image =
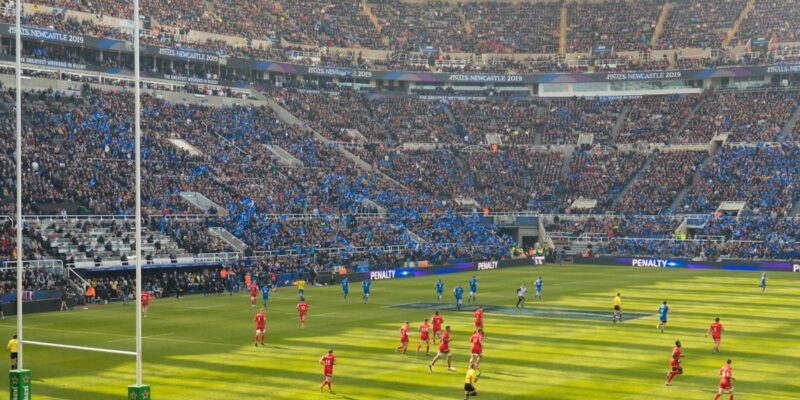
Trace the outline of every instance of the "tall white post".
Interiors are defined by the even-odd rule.
[[[142,304],[141,300],[142,290],[142,250],[142,240],[141,236],[142,228],[141,195],[141,139],[140,122],[141,106],[140,97],[141,93],[140,86],[140,58],[139,0],[133,0],[133,34],[134,56],[135,130],[135,247],[136,304],[136,385],[142,386]]]
[[[23,231],[22,208],[22,125],[22,95],[21,78],[22,74],[21,51],[22,46],[21,33],[21,22],[22,0],[17,0],[15,8],[16,30],[15,35],[16,57],[16,145],[16,239],[17,250],[16,252],[17,262],[17,316],[18,360],[17,367],[18,371],[23,369],[23,300],[22,296],[23,288],[22,282],[23,272]]]

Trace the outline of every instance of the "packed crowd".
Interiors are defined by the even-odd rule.
[[[533,144],[537,123],[540,119],[538,115],[538,107],[531,101],[517,101],[506,99],[500,99],[496,101],[450,101],[447,105],[457,121],[456,129],[459,135],[465,138],[464,143],[474,144],[481,143],[487,143],[486,135],[498,135],[502,144]]]
[[[580,134],[594,134],[594,142],[610,142],[614,124],[623,107],[623,101],[613,100],[578,98],[566,99],[552,100],[542,104],[545,109],[544,116],[544,130],[543,143],[548,144],[576,144]]]
[[[642,174],[619,199],[615,207],[616,211],[632,214],[651,215],[666,212],[681,190],[689,185],[700,163],[708,154],[702,151],[669,151],[650,154],[650,163],[645,168]]]
[[[448,204],[465,204],[466,208],[479,207],[493,211],[510,210],[523,210],[530,207],[540,210],[551,210],[555,203],[555,188],[563,165],[563,155],[553,152],[537,153],[518,147],[500,147],[495,151],[483,151],[467,152],[454,149],[404,151],[396,150],[387,151],[376,148],[366,149],[356,154],[365,159],[373,160],[375,167],[417,193],[423,199],[434,198],[433,206],[445,200]],[[477,204],[470,204],[471,199]]]
[[[378,139],[391,143],[448,143],[454,141],[454,132],[452,128],[452,123],[448,118],[445,104],[438,101],[426,101],[414,96],[372,96],[364,99],[363,104],[377,123],[381,126],[383,134],[389,137],[380,138],[371,137],[373,140]],[[473,143],[471,136],[466,143]],[[361,132],[369,134],[371,131]]]
[[[417,51],[422,48],[429,47],[442,49],[446,52],[473,52],[475,48],[474,43],[467,34],[465,26],[458,13],[458,9],[444,2],[437,2],[429,3],[422,7],[418,4],[405,3],[399,0],[381,0],[368,3],[381,28],[381,32],[386,39],[390,49],[401,51]]]
[[[640,168],[644,162],[646,155],[638,152],[593,152],[574,151],[568,169],[559,187],[560,208],[569,211],[574,201],[581,198],[597,200],[597,209],[606,209]]]
[[[298,2],[275,0],[257,4],[240,1],[214,1],[206,7],[197,8],[193,2],[182,0],[163,4],[145,1],[142,5],[143,13],[166,27],[181,32],[192,30],[212,32],[252,39],[278,41],[282,38],[292,43],[344,47],[363,47],[381,49],[416,49],[427,46],[445,49],[449,52],[507,52],[552,53],[557,50],[561,3],[544,4],[467,2],[453,5],[442,2],[411,4],[396,0],[367,2],[369,13],[356,1],[323,2],[316,0]],[[663,1],[631,2],[609,0],[596,4],[567,3],[569,23],[569,48],[585,53],[594,45],[612,46],[619,50],[636,50],[647,47],[663,5]],[[690,2],[682,0],[671,7],[660,46],[669,48],[680,47],[707,47],[715,43],[732,25],[744,8],[746,1],[706,2]],[[744,20],[742,36],[776,36],[780,39],[789,39],[796,34],[792,22],[796,20],[788,1],[760,5]],[[71,0],[42,0],[37,3],[56,7],[130,19],[132,5],[119,1],[109,1],[95,4]]]
[[[663,0],[634,1],[607,0],[600,3],[583,3],[573,2],[568,4],[568,52],[590,52],[593,48],[603,46],[618,51],[638,51],[650,48],[650,42],[663,7]]]
[[[793,259],[800,253],[800,219],[758,215],[746,212],[740,217],[710,215],[697,219],[692,224],[703,227],[679,233],[684,218],[668,216],[579,216],[567,218],[554,217],[546,223],[545,228],[549,236],[558,244],[576,240],[594,244],[593,254],[639,256],[654,256],[668,258],[681,258],[715,260],[722,258],[755,259]]]
[[[472,32],[469,42],[474,43],[474,53],[531,53],[538,54],[558,52],[559,34],[559,24],[561,4],[559,2],[545,3],[510,2],[475,2],[462,4],[462,8],[466,21],[470,24]]]
[[[412,151],[401,150],[396,146],[414,139],[414,134],[434,125],[453,131],[439,135],[459,143],[459,135],[499,130],[505,139],[536,128],[535,107],[522,101],[502,100],[444,103],[412,97],[363,95],[345,91],[335,95],[281,89],[278,100],[309,125],[329,137],[340,138],[355,126],[369,141],[354,152],[377,168],[377,173],[357,169],[334,144],[325,144],[308,131],[281,122],[271,108],[243,105],[219,108],[187,103],[175,104],[144,95],[142,116],[145,170],[143,186],[146,213],[161,214],[199,213],[179,198],[179,191],[197,191],[213,200],[227,211],[211,219],[257,250],[297,251],[301,253],[324,248],[368,248],[363,252],[381,257],[388,247],[414,248],[391,256],[473,251],[496,252],[506,243],[482,218],[464,218],[453,211],[463,209],[562,211],[577,197],[598,199],[598,210],[606,210],[644,163],[644,153],[576,153],[565,170],[562,156],[555,152],[539,153],[506,145],[470,152],[459,147]],[[66,96],[57,92],[26,92],[25,99],[26,131],[26,212],[36,212],[37,204],[73,201],[92,213],[130,214],[132,209],[132,96],[128,93],[104,92],[84,87],[80,96]],[[797,194],[797,147],[788,145],[780,148],[725,148],[714,162],[702,168],[681,211],[712,212],[721,200],[748,200],[748,208],[781,213],[789,210]],[[703,152],[666,152],[654,157],[615,209],[629,213],[656,213],[665,209],[688,183],[703,156]],[[670,121],[683,119],[696,98],[633,99],[629,101],[557,100],[540,106],[574,108],[581,117],[570,134],[602,124],[607,131],[625,104],[630,104],[633,126],[646,126],[641,117],[663,109]],[[195,252],[228,250],[228,246],[207,234],[208,222],[193,224],[165,218],[154,226],[176,238],[182,248]],[[758,110],[768,110],[771,101],[781,101],[777,112],[784,124],[794,92],[711,93],[756,100]],[[264,145],[279,145],[304,165],[286,168]],[[4,170],[11,171],[12,118],[5,114]],[[386,210],[385,220],[349,219],[345,214]],[[460,251],[449,242],[467,228],[479,233],[469,239]],[[652,137],[670,136],[675,124],[664,121]],[[198,152],[175,146],[169,139],[182,139]],[[287,213],[308,214],[312,218],[294,219],[279,216]],[[31,241],[31,247],[47,250],[47,243]],[[344,103],[348,110],[363,110],[354,115],[340,112]],[[12,92],[5,91],[3,101],[10,104]],[[567,115],[562,120],[571,128],[575,122]],[[12,193],[13,185],[3,186],[7,197]],[[382,172],[395,179],[399,185],[381,177]],[[449,128],[450,111],[457,125]],[[519,143],[531,143],[529,135]],[[431,212],[448,217],[429,217]],[[772,114],[761,117],[771,122]],[[35,231],[25,235],[36,239]]]
[[[689,115],[691,110],[699,100],[699,96],[685,95],[673,95],[669,96],[647,96],[627,102],[629,108],[621,127],[615,138],[616,143],[624,144],[641,142],[648,143],[668,143]]]
[[[393,50],[398,54],[428,49],[436,55],[502,53],[556,54],[559,48],[559,22],[562,3],[541,3],[471,2],[455,4],[436,2],[421,4],[399,1],[302,1],[270,0],[265,3],[215,0],[198,9],[191,1],[179,0],[165,5],[142,3],[143,13],[159,22],[160,26],[141,38],[143,43],[186,49],[221,55],[295,62],[302,64],[380,69],[431,70],[428,62],[404,64],[389,54],[384,58],[361,57],[361,49]],[[647,51],[664,4],[662,0],[639,2],[608,0],[600,3],[584,4],[573,2],[567,4],[567,51],[586,53],[603,46],[614,51]],[[718,47],[744,8],[745,0],[703,3],[681,0],[671,6],[657,49],[688,47]],[[129,19],[131,5],[114,0],[97,4],[67,0],[43,0],[38,3],[56,7],[53,12],[36,9],[22,20],[24,24],[93,36],[130,40],[131,34],[127,29],[96,19],[66,17],[65,10],[77,10]],[[745,19],[739,35],[744,41],[758,35],[789,43],[797,36],[795,8],[785,1],[760,4]],[[435,68],[440,71],[516,72],[582,72],[590,69],[556,63],[527,63],[501,70],[502,64],[467,63]],[[593,71],[658,70],[672,67],[664,59],[597,64]],[[201,42],[187,34],[191,29],[247,39],[246,45],[237,40],[209,38]],[[334,55],[327,55],[331,47],[354,50]],[[714,62],[732,65],[739,61],[725,58]],[[14,15],[3,15],[1,21],[11,23]],[[757,62],[776,62],[761,56]],[[298,52],[299,45],[312,47]]]
[[[730,0],[706,2],[701,2],[689,0],[681,0],[676,2],[671,6],[660,37],[656,46],[657,49],[673,49],[690,47],[707,48],[720,48],[727,34],[741,14],[748,0]]]
[[[747,209],[759,211],[764,214],[773,213],[783,215],[791,209],[794,201],[800,193],[800,147],[796,144],[786,144],[778,146],[736,147],[725,147],[714,157],[713,162],[703,166],[699,171],[700,178],[694,182],[682,204],[681,211],[696,212],[714,212],[722,201],[744,201]]]
[[[62,290],[67,284],[67,280],[63,268],[29,265],[25,265],[22,276],[23,284],[23,299],[31,299],[32,292],[38,290]],[[17,286],[17,274],[13,264],[7,268],[3,265],[4,268],[0,269],[0,294],[15,293]]]
[[[669,239],[664,240],[657,239],[619,238],[615,238],[598,246],[597,253],[615,256],[644,256],[662,258],[681,258],[711,260],[716,260],[720,254],[718,244],[711,242],[689,240]]]
[[[793,0],[771,0],[763,2],[755,2],[754,8],[743,20],[735,39],[741,42],[746,42],[752,39],[757,38],[773,39],[777,42],[796,42],[800,36],[800,11]]]
[[[289,1],[283,0],[276,3],[276,7],[283,12],[281,22],[289,20],[288,29],[281,29],[282,37],[292,43],[317,45],[327,47],[359,47],[376,49],[384,47],[384,40],[382,34],[373,23],[362,11],[359,1],[340,1],[334,2],[317,0]],[[260,4],[254,2],[252,7],[257,9],[264,7]],[[241,16],[241,12],[237,8],[237,15]]]
[[[23,26],[31,26],[44,28],[52,30],[89,36],[109,38],[124,40],[130,40],[132,35],[129,29],[118,28],[110,27],[98,24],[91,20],[81,20],[72,17],[68,17],[63,10],[59,10],[48,13],[40,12],[24,13],[21,17],[21,22]],[[11,24],[15,24],[15,15],[12,13],[0,13],[0,22]]]
[[[781,130],[791,116],[800,100],[800,92],[793,90],[756,90],[741,92],[710,92],[705,95],[701,105],[677,139],[678,143],[705,143],[711,140],[716,134],[730,133],[729,142],[771,142],[781,140]]]
[[[615,216],[592,216],[584,218],[570,219],[555,217],[544,226],[548,234],[556,237],[567,236],[579,237],[599,234],[611,238],[668,238],[672,236],[683,219],[666,216]]]

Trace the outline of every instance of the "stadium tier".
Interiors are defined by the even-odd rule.
[[[709,91],[700,96],[678,95],[606,100],[543,99],[511,100],[506,97],[451,101],[431,100],[408,94],[359,93],[347,90],[321,92],[286,88],[265,90],[277,102],[218,107],[183,101],[169,101],[148,95],[143,98],[144,160],[143,199],[151,228],[173,238],[161,237],[153,258],[233,251],[237,242],[254,251],[281,252],[314,249],[398,251],[429,256],[454,245],[470,248],[474,256],[506,251],[516,240],[501,233],[492,214],[513,212],[545,213],[700,214],[717,213],[724,202],[742,202],[742,218],[792,218],[798,196],[798,147],[792,135],[781,136],[791,116],[797,113],[797,90],[775,88],[744,91]],[[102,221],[64,218],[60,229],[74,233],[67,241],[52,237],[42,247],[48,256],[71,261],[117,260],[130,253],[130,237],[98,243],[81,224],[102,224],[103,215],[123,216],[132,214],[132,97],[128,91],[101,90],[84,83],[79,92],[26,91],[24,96],[25,132],[25,214],[94,214]],[[600,134],[597,146],[535,146],[535,141],[569,143],[586,129]],[[709,140],[724,132],[729,143],[687,148],[683,141]],[[8,182],[3,210],[13,216],[12,181]],[[11,177],[13,148],[4,150],[4,174]],[[612,243],[607,252],[642,251]],[[12,145],[11,129],[6,129],[5,144]],[[695,249],[685,248],[685,257],[697,256]],[[5,125],[11,127],[11,114],[4,114]],[[627,144],[635,134],[641,137],[633,146]],[[14,90],[4,92],[7,105]],[[190,199],[189,194],[205,199],[205,203]],[[728,255],[722,245],[718,257]],[[226,241],[219,232],[232,236]]]
[[[164,50],[154,50],[160,56],[194,54],[181,61],[194,61],[197,65],[167,63],[154,59],[143,60],[143,67],[149,74],[208,78],[201,64],[225,58],[256,59],[325,67],[343,67],[385,70],[456,72],[609,72],[700,68],[724,65],[780,64],[798,60],[797,37],[798,16],[790,2],[766,1],[750,6],[747,1],[648,1],[552,2],[407,2],[397,1],[271,1],[259,5],[238,1],[211,1],[204,10],[196,10],[193,2],[143,2],[142,8],[148,22],[141,41]],[[122,27],[130,17],[131,5],[116,1],[94,3],[54,0],[28,3],[22,21],[25,26],[84,36],[75,40],[85,44],[96,38],[130,41],[130,32]],[[105,69],[132,69],[132,58],[123,53],[108,51],[109,47],[71,46],[67,40],[27,41],[25,56],[32,62],[95,65]],[[247,78],[228,67],[209,72],[234,81]],[[13,23],[13,11],[8,5],[0,11],[0,22]],[[5,54],[13,54],[13,40],[3,43]],[[110,47],[125,48],[122,42]]]
[[[800,360],[796,346],[797,312],[789,306],[799,292],[788,271],[800,272],[800,9],[796,0],[272,0],[140,1],[141,19],[133,21],[133,5],[128,1],[36,0],[22,3],[19,45],[14,1],[0,4],[0,321],[16,313],[9,304],[25,305],[25,338],[11,337],[11,393],[31,382],[17,363],[27,357],[39,399],[122,399],[112,388],[134,365],[111,357],[134,354],[129,302],[146,318],[146,379],[153,381],[155,399],[241,399],[255,394],[278,399],[334,398],[371,399],[476,397],[491,399],[657,399],[733,398],[731,361],[720,358],[721,325],[710,325],[715,350],[699,354],[700,329],[720,314],[733,334],[721,352],[737,361],[737,393],[745,398],[794,399],[798,388],[778,379]],[[420,326],[417,354],[408,351],[410,320],[433,319]],[[650,366],[676,343],[666,375]],[[128,399],[150,400],[149,386],[133,385]],[[722,381],[713,394],[695,373],[718,377]],[[383,339],[399,332],[396,361]],[[239,330],[256,325],[254,341],[243,344]],[[308,363],[324,372],[321,386],[308,372]],[[484,310],[490,328],[484,365]],[[344,390],[333,395],[333,366]],[[0,333],[13,336],[11,325],[0,322]],[[59,347],[58,357],[35,346]],[[135,189],[141,168],[141,203]],[[680,356],[688,353],[685,379]],[[142,28],[136,46],[133,26]]]

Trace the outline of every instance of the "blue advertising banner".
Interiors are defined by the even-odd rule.
[[[23,26],[21,32],[22,38],[62,44],[88,47],[103,50],[112,50],[121,51],[126,50],[132,52],[132,45],[128,42],[123,40],[102,38],[69,33],[42,28]],[[0,24],[0,36],[9,37],[14,37],[16,33],[16,26],[12,24],[6,24]]]
[[[755,271],[768,272],[772,271],[781,272],[800,272],[800,261],[783,261],[731,260],[715,262],[707,261],[694,261],[683,259],[673,259],[638,257],[575,257],[574,262],[578,264],[583,264],[613,266],[628,266],[638,268],[674,268],[697,269],[715,269],[739,271]]]
[[[178,60],[203,62],[201,63],[219,64],[225,61],[225,57],[221,56],[218,54],[205,52],[196,50],[176,48],[165,47],[150,45],[142,45],[140,50],[143,54]]]

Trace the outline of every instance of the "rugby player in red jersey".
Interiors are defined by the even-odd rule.
[[[256,323],[256,331],[254,339],[255,345],[257,347],[259,343],[259,339],[262,346],[265,346],[265,332],[266,312],[265,308],[262,307],[259,312],[255,315],[253,319]]]
[[[675,376],[684,373],[681,364],[681,360],[683,356],[681,350],[681,343],[679,340],[675,342],[675,346],[673,350],[671,360],[670,359],[671,371],[667,371],[667,379],[664,385],[670,386],[672,381]]]
[[[296,307],[299,313],[301,326],[302,327],[304,328],[307,313],[308,309],[308,305],[305,301],[303,297],[301,297],[299,302]]]
[[[433,332],[433,343],[435,346],[437,338],[441,336],[441,331],[443,323],[443,318],[440,316],[438,311],[437,310],[432,318]]]
[[[706,338],[710,332],[712,334],[712,338],[714,342],[714,348],[712,349],[712,353],[718,353],[721,342],[721,335],[723,331],[723,327],[720,321],[720,317],[715,318],[715,322],[710,325],[709,330],[705,333]]]
[[[475,328],[483,330],[483,320],[484,312],[482,306],[479,306],[477,310],[476,310],[474,314],[475,322]]]
[[[446,356],[447,358],[448,370],[455,371],[455,368],[452,367],[452,355],[450,351],[449,344],[451,340],[450,334],[451,330],[450,326],[447,326],[442,334],[438,352],[437,354],[429,365],[430,372],[433,372],[433,367],[439,359]]]
[[[147,317],[147,313],[149,308],[150,294],[148,291],[143,291],[142,290],[141,295],[142,313],[145,318]]]
[[[732,375],[732,360],[728,359],[726,363],[720,370],[720,374],[721,378],[719,386],[718,393],[714,396],[713,400],[717,400],[723,395],[723,391],[729,394],[729,400],[734,400],[734,391],[732,381],[735,380]]]
[[[258,292],[258,287],[253,281],[250,286],[250,292],[251,308],[255,307],[256,300]]]
[[[428,323],[428,319],[425,319],[423,323],[419,326],[420,337],[420,341],[417,348],[417,352],[418,354],[424,342],[426,346],[426,354],[429,354],[430,346],[430,337],[429,335],[430,327]]]
[[[335,364],[335,357],[333,354],[333,349],[329,349],[327,354],[322,356],[319,362],[324,368],[324,379],[320,387],[320,391],[322,392],[324,387],[327,386],[330,393],[335,393],[332,389],[332,383],[333,367]]]
[[[409,336],[410,324],[407,320],[404,325],[402,325],[399,331],[400,333],[400,345],[394,351],[402,350],[402,355],[405,355],[407,353],[409,341]]]
[[[471,344],[472,343],[470,359],[470,364],[474,364],[476,369],[478,367],[482,359],[482,345],[484,336],[481,328],[477,328],[474,332],[470,339]]]

